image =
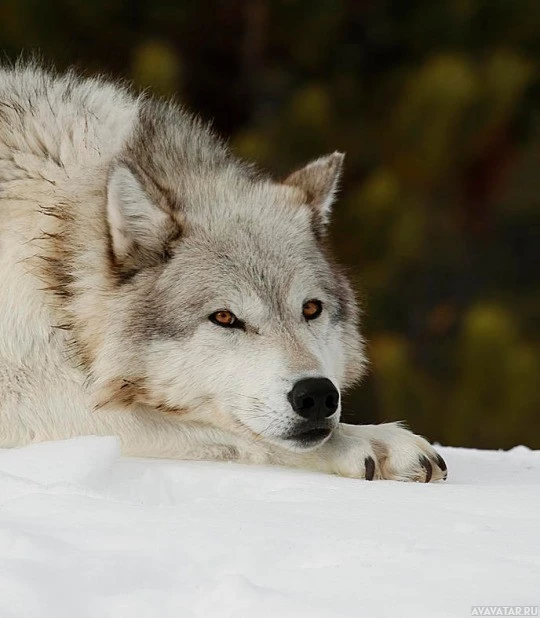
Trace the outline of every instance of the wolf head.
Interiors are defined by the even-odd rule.
[[[107,331],[93,368],[103,401],[144,404],[160,410],[204,420],[209,418],[238,431],[247,431],[291,449],[311,448],[325,441],[337,424],[341,409],[341,392],[361,374],[365,362],[356,326],[357,312],[354,297],[346,277],[330,257],[325,238],[332,203],[344,159],[339,152],[316,160],[279,183],[258,175],[232,157],[208,131],[192,121],[186,130],[186,119],[170,111],[166,114],[142,114],[137,133],[109,170],[105,215],[110,239],[110,267],[117,280],[109,303],[110,313]]]

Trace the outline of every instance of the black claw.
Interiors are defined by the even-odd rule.
[[[447,471],[447,466],[443,458],[438,454],[436,454],[436,458],[437,464],[442,471],[445,472]]]
[[[428,458],[423,455],[421,456],[420,457],[420,462],[422,466],[425,470],[426,472],[426,478],[424,482],[429,483],[432,477],[432,471],[433,473],[432,465]]]
[[[365,458],[365,479],[370,481],[373,480],[375,472],[375,463],[372,457],[370,456],[369,456]]]

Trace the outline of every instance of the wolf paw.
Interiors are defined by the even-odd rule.
[[[447,479],[447,468],[443,459],[424,438],[416,435],[396,423],[389,424],[364,426],[346,426],[346,434],[350,437],[361,437],[369,442],[371,452],[364,457],[364,478],[368,480],[381,479],[405,481],[427,482]]]

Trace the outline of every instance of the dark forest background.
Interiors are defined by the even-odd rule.
[[[281,175],[312,158],[337,149],[347,153],[343,191],[335,209],[332,242],[349,269],[364,304],[364,324],[372,364],[370,376],[348,397],[345,419],[360,422],[405,419],[415,431],[446,444],[482,447],[510,447],[520,442],[540,449],[540,0],[175,0],[0,0],[0,48],[8,59],[36,50],[60,69],[74,64],[85,73],[104,72],[134,80],[138,86],[176,97],[213,123],[239,153]]]

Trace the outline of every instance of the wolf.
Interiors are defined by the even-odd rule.
[[[340,423],[342,393],[365,373],[366,357],[358,326],[358,309],[350,283],[330,253],[327,234],[331,209],[343,166],[343,155],[337,152],[316,159],[279,182],[237,158],[209,127],[175,103],[137,94],[124,84],[101,78],[84,78],[72,71],[60,75],[33,62],[0,67],[0,447],[86,435],[116,435],[126,455],[202,460],[222,460],[303,468],[355,478],[427,481],[446,478],[446,464],[427,441],[397,424],[354,426]]]

